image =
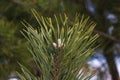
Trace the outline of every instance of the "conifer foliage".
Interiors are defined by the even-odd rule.
[[[29,42],[30,43],[30,47],[29,50],[40,72],[40,75],[38,76],[33,75],[27,68],[22,65],[20,65],[23,73],[18,73],[19,76],[21,80],[88,80],[91,78],[91,74],[85,66],[86,66],[86,61],[92,54],[95,47],[92,46],[94,45],[96,38],[97,40],[98,36],[97,34],[93,34],[92,32],[96,24],[94,22],[90,22],[89,19],[90,18],[84,18],[84,16],[80,17],[79,15],[76,15],[74,20],[71,26],[70,22],[69,17],[65,16],[67,15],[65,13],[64,16],[60,15],[58,16],[54,16],[54,18],[40,16],[34,9],[32,11],[34,16],[35,16],[37,23],[38,21],[39,26],[37,29],[33,28],[29,23],[25,22],[23,22],[23,25],[27,28],[23,30],[23,34]]]

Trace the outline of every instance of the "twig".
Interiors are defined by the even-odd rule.
[[[99,35],[109,39],[115,42],[116,42],[120,43],[120,40],[119,40],[113,36],[107,34],[103,32],[96,30],[93,31],[98,34],[99,34]]]

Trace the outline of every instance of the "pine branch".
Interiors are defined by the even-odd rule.
[[[34,17],[35,15],[36,20],[40,26],[38,30],[34,29],[29,23],[25,22],[23,24],[26,28],[23,33],[25,33],[24,35],[29,42],[31,46],[32,50],[31,48],[30,51],[35,61],[38,68],[40,69],[41,73],[40,78],[36,80],[42,79],[40,80],[89,80],[91,77],[91,75],[84,75],[90,73],[86,71],[82,71],[79,75],[79,72],[84,66],[87,59],[88,58],[92,55],[94,49],[92,48],[95,42],[95,41],[98,37],[97,33],[96,35],[92,34],[92,32],[95,26],[95,23],[91,22],[90,24],[89,22],[89,18],[86,19],[85,20],[83,15],[81,20],[79,20],[79,15],[76,15],[72,25],[70,27],[69,23],[70,23],[67,16],[65,14],[62,18],[61,14],[59,17],[54,16],[54,20],[51,19],[53,18],[46,18],[41,16],[34,10],[32,10]],[[24,68],[22,68],[22,71],[24,71],[25,79],[36,79],[36,77],[30,78],[30,72]],[[23,79],[23,76],[21,76],[21,79]],[[52,22],[55,21],[55,23]],[[87,30],[86,28],[87,25]]]

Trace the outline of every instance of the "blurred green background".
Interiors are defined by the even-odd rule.
[[[53,15],[57,15],[65,13],[72,19],[75,15],[77,13],[81,15],[88,16],[90,16],[90,20],[93,20],[97,25],[94,31],[94,33],[98,33],[100,36],[99,40],[97,41],[96,45],[102,45],[98,48],[103,50],[104,55],[106,58],[109,68],[113,80],[118,80],[119,76],[118,71],[116,67],[114,59],[116,55],[115,56],[114,51],[118,51],[117,57],[118,55],[119,57],[119,49],[116,50],[115,48],[115,44],[120,44],[120,1],[118,0],[0,0],[0,80],[5,80],[9,78],[11,73],[12,72],[17,71],[15,70],[19,71],[19,67],[18,62],[22,63],[24,65],[28,66],[29,63],[29,65],[33,66],[30,68],[37,76],[37,70],[34,69],[33,63],[26,46],[27,45],[27,41],[26,40],[22,35],[20,31],[24,28],[22,24],[21,25],[21,21],[25,20],[30,23],[36,27],[37,27],[37,25],[31,11],[32,8],[36,9],[41,15],[46,16],[52,17]],[[71,21],[70,25],[72,23]]]

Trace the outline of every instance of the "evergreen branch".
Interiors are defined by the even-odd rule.
[[[63,17],[60,15],[59,17],[55,16],[53,21],[52,18],[46,18],[41,16],[33,9],[32,11],[34,16],[40,27],[39,30],[34,29],[30,24],[26,22],[22,24],[26,27],[26,28],[23,33],[25,33],[24,35],[29,42],[31,46],[31,47],[30,51],[37,66],[41,72],[41,74],[39,77],[39,79],[32,75],[33,76],[30,76],[31,74],[25,67],[21,66],[24,75],[18,75],[22,78],[20,79],[26,79],[47,80],[89,80],[91,76],[89,72],[88,73],[85,69],[81,74],[79,74],[80,70],[87,64],[85,64],[88,57],[89,58],[91,56],[94,50],[94,48],[92,48],[94,45],[95,40],[98,38],[98,35],[95,35],[91,32],[93,31],[96,24],[92,22],[90,24],[89,22],[89,18],[87,18],[85,19],[83,15],[81,20],[79,20],[79,15],[76,15],[72,25],[70,27],[68,18],[65,13]],[[55,20],[55,23],[52,22]],[[88,74],[89,73],[89,75],[85,75]]]

